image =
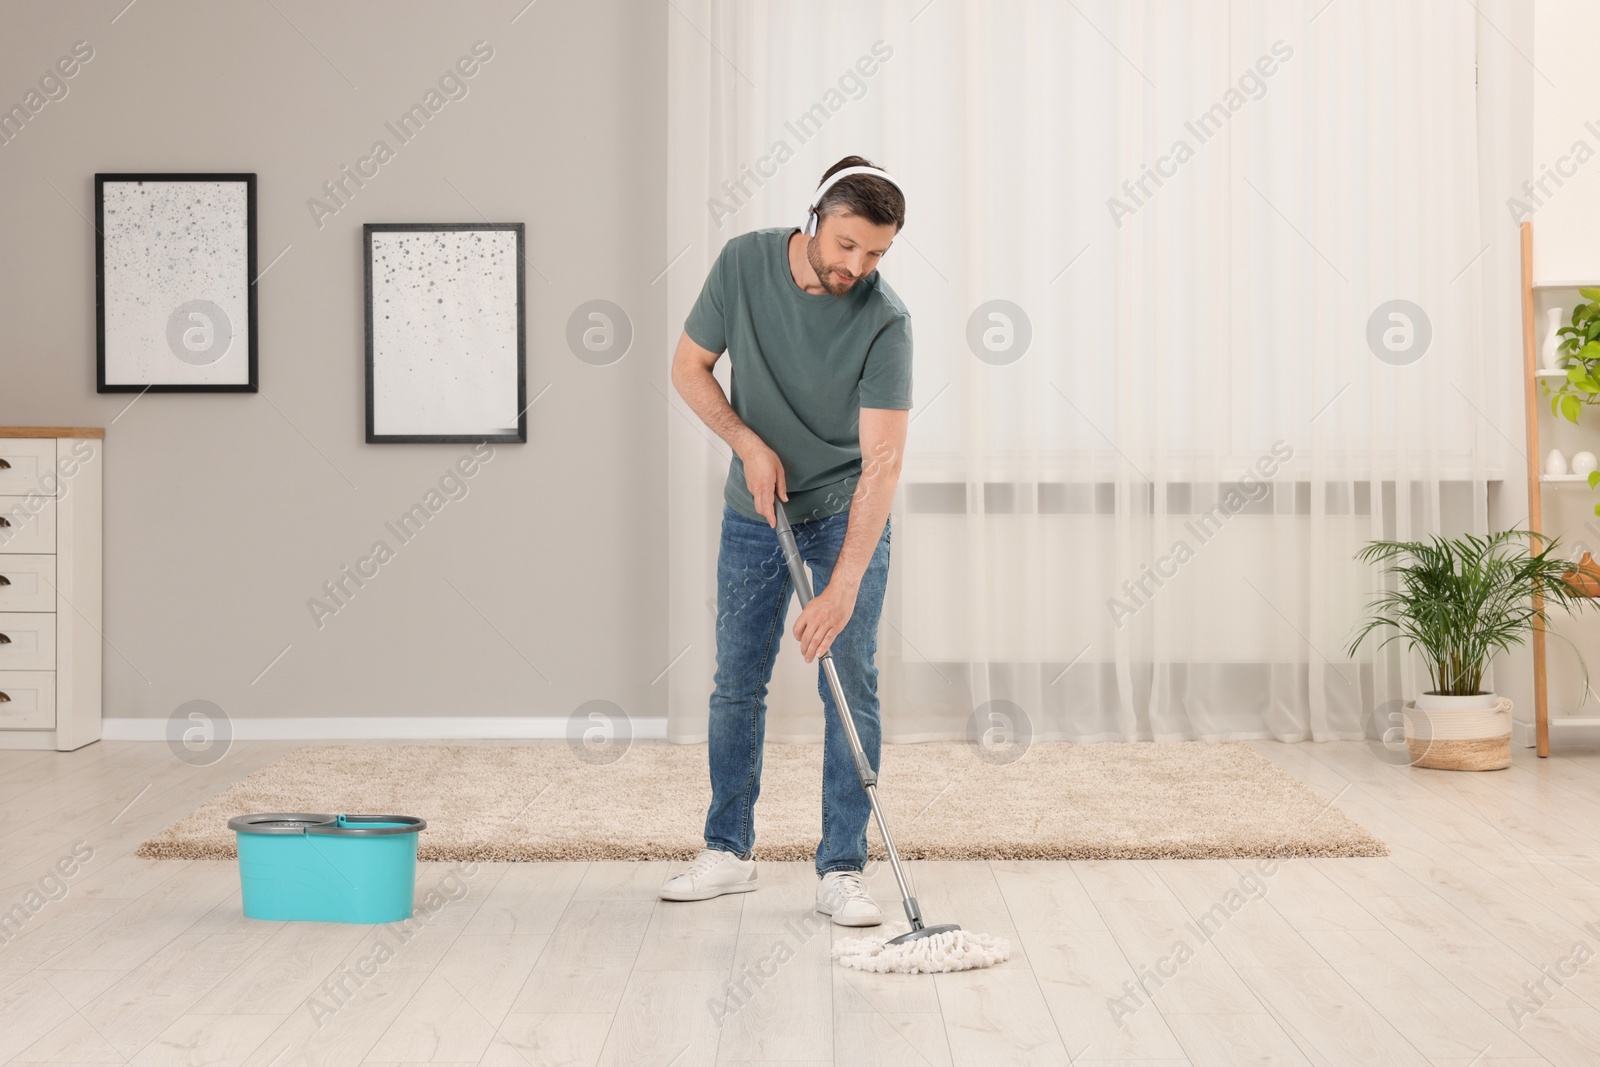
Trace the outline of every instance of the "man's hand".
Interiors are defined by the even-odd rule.
[[[775,493],[782,501],[787,502],[786,483],[781,461],[774,451],[750,433],[749,440],[739,452],[748,488],[752,496],[755,509],[772,527],[776,527],[776,511],[773,501]]]
[[[832,641],[844,628],[853,614],[856,598],[856,588],[831,579],[828,586],[808,603],[797,619],[793,631],[807,663],[829,651]]]

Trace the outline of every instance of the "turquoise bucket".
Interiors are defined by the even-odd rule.
[[[379,924],[408,920],[413,914],[418,835],[426,826],[424,819],[394,815],[341,815],[296,813],[243,815],[230,819],[227,826],[236,833],[244,916],[254,919]]]

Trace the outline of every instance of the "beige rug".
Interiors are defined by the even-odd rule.
[[[959,743],[884,746],[879,797],[904,858],[954,859],[1211,858],[1257,856],[1384,856],[1389,849],[1316,793],[1242,743],[1034,743],[1018,761],[998,766],[978,759],[972,746]],[[275,812],[385,813],[421,816],[429,822],[420,839],[420,859],[441,861],[691,859],[700,847],[710,793],[706,747],[639,742],[610,765],[585,764],[566,744],[313,746],[301,748],[246,777],[140,846],[142,857],[224,859],[237,855],[226,820],[235,814]],[[756,859],[812,860],[820,834],[821,745],[767,744],[756,811]],[[868,828],[871,855],[883,858],[876,825]]]

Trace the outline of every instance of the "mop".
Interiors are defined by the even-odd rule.
[[[876,793],[877,777],[862,747],[830,650],[819,657],[852,752],[854,763],[874,815],[903,900],[910,930],[892,938],[843,938],[832,946],[832,958],[844,966],[877,973],[929,973],[958,971],[992,966],[1009,958],[1012,950],[1006,940],[963,930],[956,924],[926,925],[905,876]],[[812,587],[781,501],[775,499],[777,535],[803,610],[813,597]]]

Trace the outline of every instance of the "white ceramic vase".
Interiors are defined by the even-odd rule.
[[[1560,449],[1551,449],[1545,460],[1544,467],[1544,474],[1551,476],[1565,475],[1569,473],[1567,458]]]
[[[1553,307],[1547,310],[1547,330],[1541,354],[1542,369],[1551,371],[1561,369],[1560,364],[1562,357],[1559,351],[1560,338],[1557,332],[1562,325],[1565,309],[1558,307]]]
[[[1580,451],[1571,458],[1570,465],[1570,473],[1586,477],[1600,467],[1600,461],[1593,452],[1585,451]]]

